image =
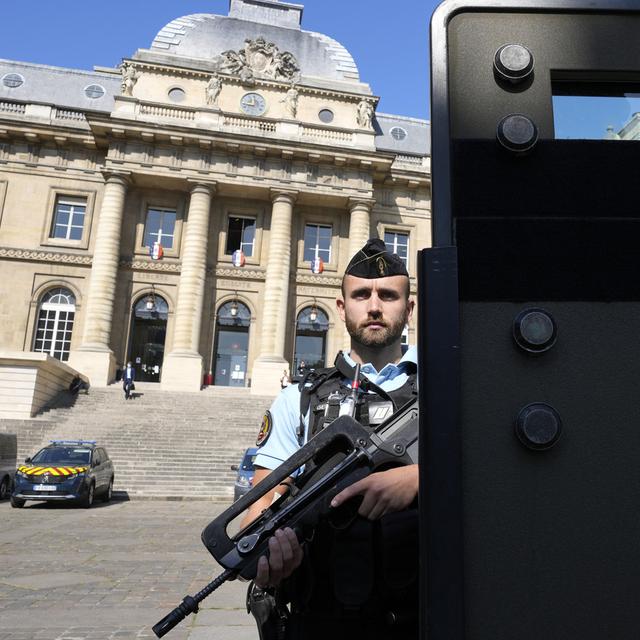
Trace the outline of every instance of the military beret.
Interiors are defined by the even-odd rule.
[[[345,275],[350,275],[362,278],[373,279],[398,275],[409,276],[404,261],[396,255],[389,252],[383,240],[376,238],[368,241],[353,257],[346,268]]]

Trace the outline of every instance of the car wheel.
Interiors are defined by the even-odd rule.
[[[20,508],[24,507],[26,501],[24,499],[18,498],[12,496],[10,499],[11,505],[14,508]]]
[[[114,478],[112,477],[109,482],[108,488],[102,497],[102,501],[106,503],[110,501],[112,497]]]
[[[81,499],[80,503],[82,507],[86,508],[90,508],[94,502],[95,492],[95,483],[92,481],[88,488],[86,495]]]
[[[0,500],[4,500],[7,496],[9,492],[10,488],[10,480],[8,476],[5,476],[0,482]]]

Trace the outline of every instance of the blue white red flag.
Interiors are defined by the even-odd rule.
[[[319,274],[323,272],[324,268],[324,263],[322,259],[320,257],[316,257],[315,259],[311,261],[311,269],[312,273],[317,274]]]
[[[151,258],[154,260],[160,260],[163,256],[163,248],[162,246],[158,241],[154,242],[152,247],[150,251]]]
[[[232,255],[232,264],[236,267],[240,267],[244,266],[245,262],[245,257],[244,253],[240,250],[235,250]]]

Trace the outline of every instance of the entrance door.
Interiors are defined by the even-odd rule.
[[[326,338],[329,324],[326,314],[315,306],[304,308],[299,314],[297,319],[293,371],[294,376],[301,376],[311,369],[326,367]]]
[[[247,374],[250,316],[250,311],[244,304],[234,301],[222,305],[217,314],[216,337],[213,354],[214,384],[220,386],[245,387],[247,382]]]
[[[150,295],[139,300],[134,307],[130,346],[128,360],[130,360],[136,371],[136,379],[140,381],[153,382],[160,382],[164,351],[168,310],[168,306],[165,300],[158,296]]]

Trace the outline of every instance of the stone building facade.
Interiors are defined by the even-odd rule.
[[[349,340],[334,309],[343,271],[351,255],[371,236],[383,237],[390,248],[407,259],[415,294],[416,250],[430,244],[429,122],[374,112],[378,99],[360,76],[351,55],[331,37],[301,29],[302,6],[269,0],[231,0],[228,16],[197,14],[176,19],[161,30],[149,48],[139,50],[115,69],[73,70],[4,60],[0,66],[0,349],[45,352],[65,361],[100,387],[116,379],[118,368],[131,359],[140,379],[158,382],[166,389],[199,390],[203,384],[250,386],[255,393],[277,392],[283,370],[327,364]],[[414,326],[408,328],[407,342],[415,342]]]

